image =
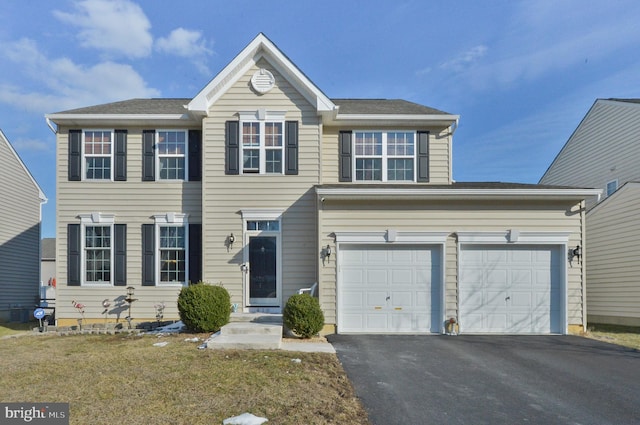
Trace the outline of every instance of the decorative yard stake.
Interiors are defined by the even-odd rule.
[[[163,318],[163,313],[165,308],[165,304],[166,303],[162,302],[158,304],[153,305],[156,310],[156,317],[158,324],[158,326]]]
[[[81,303],[76,302],[75,300],[72,300],[72,304],[81,315],[81,319],[77,319],[79,330],[82,330],[82,326],[84,318],[84,313],[85,305]]]
[[[103,305],[104,309],[103,313],[105,317],[105,329],[107,328],[108,312],[108,308],[109,308],[111,304],[109,300],[108,299],[104,299],[102,302],[102,307]]]
[[[133,319],[132,320],[131,311],[131,304],[138,300],[135,298],[133,298],[135,288],[130,286],[126,288],[127,290],[127,298],[125,298],[125,300],[128,304],[129,308],[129,315],[125,318],[128,322],[129,329],[133,329],[131,324]]]

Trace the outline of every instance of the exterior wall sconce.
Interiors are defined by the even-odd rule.
[[[329,261],[332,253],[332,250],[330,245],[327,245],[326,247],[322,249],[321,254],[323,265],[325,264],[325,261]]]
[[[228,235],[228,243],[230,248],[232,248],[235,241],[235,237],[233,233],[230,233],[229,237]]]
[[[568,258],[570,263],[572,262],[574,258],[577,258],[578,264],[580,264],[580,259],[582,255],[582,251],[580,245],[578,245],[574,248],[569,250],[568,254]]]

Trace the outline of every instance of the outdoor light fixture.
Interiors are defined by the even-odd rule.
[[[580,259],[582,255],[582,251],[580,245],[578,245],[573,249],[569,249],[569,254],[568,254],[570,263],[573,259],[573,258],[577,258],[578,262],[579,265],[580,263]]]
[[[230,247],[232,248],[235,241],[235,237],[233,233],[230,233],[229,237],[228,235],[228,242]]]
[[[327,258],[329,258],[331,256],[332,252],[331,246],[329,245],[327,245],[325,251]]]

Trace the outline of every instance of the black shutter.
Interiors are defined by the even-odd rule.
[[[80,286],[81,282],[81,224],[68,224],[67,229],[67,286]]]
[[[339,182],[351,182],[352,180],[352,131],[340,131],[339,138]]]
[[[68,147],[68,181],[81,181],[82,165],[81,151],[82,149],[82,130],[69,130],[68,137],[69,146]]]
[[[142,181],[155,181],[155,156],[154,152],[155,138],[155,130],[143,130],[143,154]]]
[[[114,266],[114,286],[127,286],[126,277],[126,224],[114,224],[114,239],[113,243],[114,249],[114,257],[115,261]]]
[[[127,181],[127,169],[126,171],[127,164],[126,160],[127,140],[127,130],[115,130],[115,144],[114,148],[115,156],[114,181]]]
[[[202,280],[202,224],[193,224],[189,223],[189,279],[190,283],[194,284]]]
[[[188,181],[201,181],[202,167],[202,151],[201,130],[189,130],[188,134],[189,140],[188,154],[189,154],[189,172]]]
[[[417,182],[429,182],[429,132],[425,131],[417,131],[418,138],[417,151]]]
[[[155,286],[155,238],[154,231],[155,225],[151,224],[142,224],[142,286]]]
[[[286,121],[285,126],[285,175],[298,175],[298,170],[298,121]]]
[[[239,174],[239,122],[237,121],[227,121],[225,125],[225,174],[231,175],[235,175]]]

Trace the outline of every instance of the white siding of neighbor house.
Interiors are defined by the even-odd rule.
[[[608,199],[600,204],[587,214],[587,237],[588,255],[586,263],[588,284],[587,289],[587,309],[589,322],[640,326],[640,264],[638,246],[640,238],[640,226],[638,226],[638,205],[640,205],[640,183],[628,183]]]
[[[233,303],[242,304],[243,274],[240,267],[243,262],[243,222],[240,212],[244,210],[282,210],[282,278],[283,306],[287,298],[301,288],[308,287],[316,280],[316,262],[319,255],[316,251],[316,203],[313,188],[319,181],[319,160],[320,126],[315,108],[265,59],[261,60],[247,71],[210,109],[203,126],[203,279],[212,283],[221,283],[229,290]],[[262,108],[268,111],[286,111],[285,121],[299,121],[299,175],[261,175],[255,174],[225,175],[225,121],[239,120],[238,111],[255,111]],[[269,69],[275,77],[275,88],[260,96],[250,88],[250,77],[261,68]],[[237,241],[229,250],[224,243],[232,232]]]
[[[320,210],[320,235],[319,248],[328,245],[334,246],[333,232],[378,232],[393,229],[398,231],[449,232],[445,248],[445,316],[457,316],[458,294],[457,231],[488,232],[505,232],[510,229],[537,232],[570,232],[568,246],[574,246],[581,243],[584,213],[576,213],[580,205],[566,202],[496,201],[357,201],[334,200],[326,199]],[[567,297],[568,325],[583,325],[583,312],[584,290],[582,283],[583,273],[581,265],[575,263],[568,268]],[[336,324],[336,263],[334,256],[324,264],[320,263],[320,299],[327,324]]]
[[[640,180],[640,150],[637,143],[640,138],[640,104],[607,100],[597,100],[567,142],[539,182],[543,184],[562,185],[603,189],[603,200],[606,195],[606,186],[608,182],[618,179],[618,188],[628,181]],[[595,205],[596,199],[587,200],[587,209]]]
[[[201,223],[201,182],[157,182],[142,181],[142,127],[122,127],[128,130],[127,141],[127,181],[92,182],[88,181],[68,181],[68,127],[60,128],[57,137],[57,232],[56,273],[57,285],[56,318],[63,320],[80,319],[80,314],[73,307],[72,300],[86,304],[85,316],[88,320],[104,318],[101,302],[107,298],[112,304],[110,310],[114,309],[118,297],[126,296],[126,287],[106,285],[102,287],[92,286],[67,286],[67,224],[80,224],[78,215],[95,212],[115,215],[115,224],[127,224],[127,286],[135,287],[135,298],[139,299],[132,305],[132,318],[151,320],[156,316],[154,305],[164,301],[167,305],[164,316],[169,319],[178,317],[175,300],[180,288],[175,286],[141,286],[142,272],[142,224],[154,224],[153,215],[171,212],[188,214],[188,222]],[[123,319],[129,314],[109,314],[110,319],[118,318]],[[104,129],[103,125],[97,124],[96,128]],[[150,126],[143,129],[156,129]],[[72,129],[87,129],[78,127]]]
[[[372,126],[362,126],[334,127],[324,126],[322,140],[322,184],[333,184],[338,183],[339,171],[339,149],[338,145],[339,141],[339,131],[344,130],[383,130],[388,131],[397,130],[420,131],[429,131],[429,184],[451,184],[451,153],[452,137],[449,128],[444,129],[438,128],[407,126]]]
[[[9,143],[0,131],[0,216],[2,220],[0,227],[0,320],[7,320],[11,318],[10,308],[15,307],[28,310],[30,316],[39,291],[40,269],[40,191]],[[17,320],[24,320],[24,316]]]

